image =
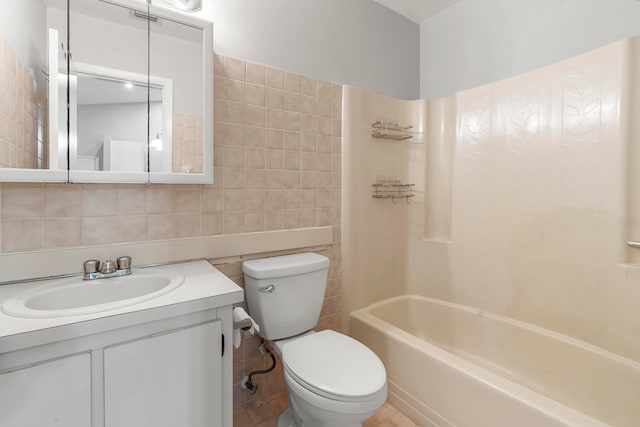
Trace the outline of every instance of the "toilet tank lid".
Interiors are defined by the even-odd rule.
[[[291,255],[279,256],[253,260],[244,262],[242,267],[244,275],[257,279],[265,279],[303,274],[325,269],[329,267],[329,258],[315,253],[300,253]]]

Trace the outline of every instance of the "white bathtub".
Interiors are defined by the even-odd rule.
[[[528,324],[468,307],[419,296],[401,296],[381,302],[351,314],[350,334],[367,345],[379,355],[387,367],[390,400],[423,426],[493,427],[551,427],[640,426],[640,364],[571,338]]]

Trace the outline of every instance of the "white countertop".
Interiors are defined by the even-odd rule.
[[[35,346],[105,331],[127,326],[234,304],[243,301],[243,290],[206,261],[202,260],[161,266],[151,267],[155,271],[169,270],[183,274],[185,279],[181,286],[159,297],[137,304],[113,310],[74,316],[50,318],[26,318],[10,316],[0,311],[0,354]],[[59,279],[0,286],[0,303],[32,289],[54,283]],[[135,276],[136,267],[132,269]],[[138,268],[142,271],[147,268]]]

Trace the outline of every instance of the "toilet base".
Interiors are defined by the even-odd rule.
[[[278,420],[277,427],[297,427],[295,423],[295,420],[292,412],[290,408],[287,408],[278,418]]]

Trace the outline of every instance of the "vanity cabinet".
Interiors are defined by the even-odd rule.
[[[222,380],[222,326],[219,320],[109,347],[104,349],[104,375],[105,427],[136,427],[140,426],[169,427],[181,426],[205,427],[222,425]]]
[[[90,369],[90,353],[85,353],[45,362],[6,372],[0,375],[0,425],[4,427],[51,427],[55,426],[76,427],[85,427],[91,425],[91,392]]]
[[[7,314],[6,303],[49,295],[61,286],[66,291],[79,289],[80,296],[85,295],[85,286],[69,287],[68,279],[0,285],[0,427],[233,427],[233,393],[232,306],[243,301],[243,290],[204,260],[136,269],[130,277],[129,286],[146,286],[148,277],[185,279],[177,288],[143,302],[91,313],[72,315],[73,308],[61,315],[57,307],[49,313],[46,308],[38,312],[42,317],[25,317]],[[120,289],[105,282],[98,285],[119,295]]]
[[[232,358],[231,343],[222,336],[231,337],[231,305],[116,328],[93,334],[20,350],[0,355],[0,427],[173,427],[178,426],[201,427],[232,427],[232,403],[231,382]]]

